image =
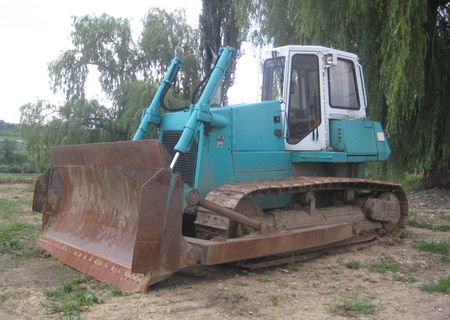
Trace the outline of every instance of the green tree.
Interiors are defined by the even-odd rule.
[[[450,114],[448,110],[450,93],[448,89],[450,65],[448,61],[450,51],[449,15],[450,5],[448,1],[438,0],[376,0],[372,1],[356,0],[327,1],[323,0],[241,0],[238,4],[241,10],[239,22],[246,27],[253,26],[253,40],[257,43],[273,44],[276,46],[290,44],[310,44],[330,46],[357,53],[360,57],[365,70],[369,101],[369,112],[372,118],[382,121],[386,127],[389,134],[393,151],[392,164],[398,170],[425,170],[428,185],[450,185]]]
[[[58,59],[49,64],[49,73],[54,91],[62,91],[66,96],[67,101],[85,98],[85,86],[90,67],[97,69],[100,74],[99,81],[104,92],[111,97],[117,87],[122,83],[131,80],[135,80],[138,67],[137,48],[133,41],[130,26],[127,19],[115,18],[104,14],[99,17],[92,16],[74,17],[73,22],[73,30],[71,36],[73,48],[64,52]]]
[[[218,54],[220,47],[225,46],[230,46],[238,49],[231,62],[222,84],[220,94],[220,100],[223,104],[227,104],[227,91],[233,85],[237,61],[241,55],[240,50],[242,41],[244,37],[243,30],[237,22],[237,17],[236,8],[231,0],[202,0],[202,12],[199,19],[200,34],[200,47],[204,72],[208,73]]]
[[[133,40],[128,20],[115,18],[107,15],[75,17],[71,36],[73,47],[65,52],[48,66],[53,90],[65,94],[65,103],[59,107],[44,101],[39,101],[22,106],[21,111],[22,136],[26,142],[26,149],[41,170],[50,165],[49,148],[58,145],[124,140],[130,139],[138,125],[142,110],[147,107],[174,54],[182,56],[186,61],[175,90],[168,93],[166,100],[167,105],[177,108],[188,104],[188,94],[200,76],[200,61],[198,51],[198,33],[187,24],[184,12],[178,11],[171,14],[159,9],[151,9],[145,17],[144,26],[140,39],[136,44]],[[101,88],[110,101],[110,106],[106,107],[95,100],[86,99],[85,87],[89,72],[94,69],[98,71]]]
[[[148,11],[144,19],[144,28],[139,43],[141,68],[144,72],[146,78],[158,83],[162,80],[166,70],[174,56],[178,56],[182,58],[184,62],[176,83],[176,89],[181,93],[183,98],[188,100],[200,78],[200,71],[199,32],[188,25],[184,11],[176,10],[170,13],[160,9],[155,8]]]
[[[8,164],[14,162],[15,158],[15,153],[18,147],[18,145],[17,141],[8,139],[3,139],[0,144],[0,159],[2,159],[2,163],[3,162]]]

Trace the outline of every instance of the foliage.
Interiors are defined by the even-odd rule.
[[[393,164],[396,171],[417,170],[425,172],[427,184],[450,184],[449,174],[450,166],[450,114],[447,110],[450,92],[447,87],[450,65],[447,61],[450,47],[449,17],[450,5],[446,0],[408,0],[376,1],[353,0],[340,1],[312,0],[299,1],[291,0],[240,0],[239,5],[242,10],[239,19],[241,24],[256,32],[250,34],[256,43],[273,44],[277,46],[291,44],[306,44],[323,45],[357,53],[365,67],[365,73],[370,104],[369,112],[372,118],[383,122],[387,129],[393,149]]]
[[[111,111],[104,107],[99,105],[97,101],[77,100],[70,101],[59,108],[45,101],[40,100],[35,103],[26,104],[21,107],[21,134],[25,141],[25,147],[28,153],[41,172],[50,165],[49,152],[50,147],[58,145],[84,143],[100,141],[111,141],[115,137],[120,136],[120,132],[112,120]]]
[[[100,75],[100,85],[107,95],[111,95],[117,86],[126,81],[135,79],[137,68],[137,49],[133,41],[130,26],[127,19],[115,18],[104,14],[98,17],[93,16],[73,17],[73,23],[72,40],[73,48],[62,53],[60,57],[49,65],[49,72],[54,91],[61,90],[66,96],[67,101],[85,99],[85,86],[90,66],[96,67]]]
[[[450,293],[450,276],[446,276],[448,277],[439,278],[438,283],[431,282],[420,287],[421,290],[427,292],[435,292]]]
[[[188,100],[200,78],[200,71],[199,35],[199,31],[194,29],[187,24],[184,11],[176,10],[170,13],[160,9],[155,8],[149,10],[144,19],[144,27],[139,44],[140,50],[140,55],[138,59],[140,62],[140,69],[145,75],[144,79],[150,79],[158,84],[161,81],[173,57],[178,56],[182,58],[184,62],[176,84],[176,89],[182,94],[182,98]]]
[[[0,141],[0,173],[32,173],[36,172],[36,167],[34,163],[30,160],[24,152],[20,151],[20,144],[15,140],[11,140],[5,139]]]
[[[175,53],[181,56],[185,59],[184,71],[180,74],[175,89],[167,93],[166,104],[172,106],[186,106],[189,102],[188,96],[200,76],[200,61],[198,51],[198,31],[194,30],[187,24],[183,11],[177,11],[171,13],[158,9],[150,9],[144,20],[144,27],[138,44],[134,42],[128,20],[116,18],[107,15],[75,17],[71,36],[73,47],[65,52],[48,66],[53,90],[65,94],[65,103],[57,106],[41,100],[21,106],[21,135],[26,142],[25,148],[41,171],[50,165],[49,150],[52,146],[126,140],[130,139],[139,124],[142,110],[147,107]],[[85,85],[91,70],[98,70],[100,84],[103,92],[110,101],[108,105],[103,105],[97,100],[86,99]]]
[[[233,57],[221,86],[220,95],[220,101],[223,105],[227,103],[227,92],[234,82],[234,76],[236,68],[236,62],[240,56],[240,49],[242,41],[244,37],[244,29],[237,22],[237,8],[232,0],[224,0],[220,1],[214,0],[202,0],[202,12],[199,19],[200,34],[201,36],[200,43],[200,47],[204,72],[208,73],[219,51],[220,47],[229,46],[236,48],[237,50]]]
[[[0,120],[0,138],[16,138],[20,136],[19,127],[17,124],[10,123],[3,121],[5,120]]]

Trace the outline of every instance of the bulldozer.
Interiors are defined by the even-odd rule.
[[[131,141],[125,141],[53,147],[50,151],[53,166],[37,177],[32,209],[43,214],[43,231],[37,241],[38,245],[62,262],[101,281],[112,284],[125,291],[146,290],[152,285],[187,267],[243,261],[368,241],[402,226],[408,213],[407,196],[399,184],[365,178],[364,166],[367,162],[387,160],[391,152],[386,136],[380,123],[372,121],[366,116],[367,102],[362,68],[355,54],[320,46],[289,45],[268,50],[261,61],[260,102],[227,106],[216,105],[214,100],[235,51],[232,47],[222,47],[209,73],[197,88],[190,106],[176,109],[164,105],[164,97],[173,84],[183,63],[179,57],[174,58],[150,104],[143,112],[140,125]],[[157,139],[147,139],[149,128],[156,128]]]

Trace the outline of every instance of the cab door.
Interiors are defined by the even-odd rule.
[[[285,144],[286,150],[311,151],[318,151],[325,148],[326,138],[324,115],[322,106],[323,76],[321,70],[321,57],[315,53],[294,53],[289,54],[289,71],[286,96],[287,100],[285,124],[285,131],[286,139]]]

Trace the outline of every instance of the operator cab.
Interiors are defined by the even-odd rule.
[[[358,57],[354,54],[320,46],[306,46],[292,45],[272,49],[265,53],[262,65],[261,101],[276,100],[281,100],[282,113],[286,150],[299,151],[317,151],[330,149],[329,129],[329,120],[334,119],[365,119],[367,105],[362,68],[358,61]]]

